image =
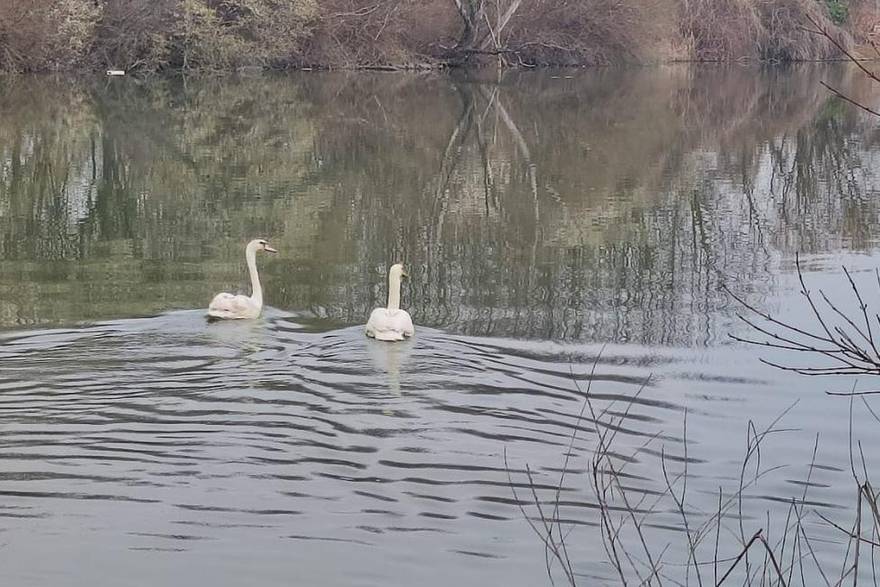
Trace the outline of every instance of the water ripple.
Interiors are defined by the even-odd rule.
[[[243,532],[252,546],[270,548],[280,537],[303,544],[320,543],[344,556],[352,547],[385,547],[407,534],[427,549],[488,561],[511,559],[504,537],[513,536],[522,549],[533,545],[519,508],[531,506],[533,494],[564,523],[581,528],[597,524],[596,504],[587,488],[585,466],[598,433],[614,433],[622,486],[635,496],[657,497],[660,462],[674,467],[684,463],[681,386],[687,382],[688,395],[708,398],[695,414],[719,423],[716,406],[739,402],[742,391],[766,385],[762,379],[697,369],[674,350],[634,355],[619,347],[599,355],[599,348],[457,337],[429,328],[400,346],[365,339],[359,327],[325,331],[297,327],[287,315],[248,325],[209,325],[189,312],[70,329],[34,331],[0,336],[0,471],[0,518],[20,520],[22,529],[32,522],[35,539],[52,537],[66,518],[75,517],[86,535],[137,552],[223,552],[231,531]],[[720,480],[712,464],[692,453],[687,456],[694,492],[710,503]],[[809,491],[830,491],[832,467],[818,463]],[[678,518],[672,514],[652,521],[650,527],[681,531]],[[556,497],[564,456],[570,446],[573,459]],[[812,505],[833,510],[833,500],[815,497]],[[782,500],[772,492],[763,492],[755,501]],[[578,416],[588,392],[593,410]],[[793,475],[783,483],[802,488],[804,481]],[[594,363],[596,377],[585,385]]]

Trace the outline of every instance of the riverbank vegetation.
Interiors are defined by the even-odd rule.
[[[589,65],[629,62],[643,63],[679,60],[726,61],[746,59],[788,61],[829,59],[839,55],[834,44],[803,29],[810,19],[823,23],[843,44],[869,44],[880,23],[874,0],[253,0],[31,0],[0,0],[0,71],[15,72],[117,68],[144,73],[184,70],[219,71],[252,66],[276,68],[333,67],[428,67],[500,63],[506,65]]]

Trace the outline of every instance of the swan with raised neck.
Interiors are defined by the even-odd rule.
[[[365,328],[366,335],[384,341],[398,341],[414,335],[414,327],[408,311],[400,309],[401,279],[409,276],[402,264],[398,263],[389,268],[388,279],[388,290],[387,307],[374,309],[371,313]]]
[[[278,253],[275,249],[271,247],[265,239],[254,239],[249,242],[245,249],[245,257],[251,283],[252,292],[250,296],[232,294],[224,292],[216,295],[208,306],[208,318],[219,319],[252,319],[260,316],[263,304],[263,291],[256,264],[256,251],[264,251],[270,253]]]

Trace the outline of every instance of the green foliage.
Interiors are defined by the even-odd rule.
[[[847,21],[849,12],[849,8],[846,0],[824,0],[827,6],[830,19],[837,25],[841,25]]]

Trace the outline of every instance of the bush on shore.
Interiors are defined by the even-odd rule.
[[[810,18],[825,25],[845,44],[850,42],[849,29],[862,36],[880,26],[880,17],[867,5],[871,0],[597,0],[311,0],[17,0],[0,0],[0,71],[22,72],[90,68],[120,68],[145,72],[169,70],[227,70],[242,66],[285,67],[317,66],[342,67],[461,64],[473,64],[500,61],[508,65],[586,65],[619,62],[650,62],[688,59],[725,61],[742,59],[807,60],[834,58],[837,49],[829,42],[802,29]]]
[[[684,0],[686,8],[682,12],[682,33],[689,44],[694,58],[705,61],[725,61],[753,57],[766,60],[791,61],[819,60],[837,57],[838,51],[830,41],[806,30],[811,19],[834,33],[843,46],[849,44],[848,35],[833,22],[826,4],[811,0]]]
[[[157,71],[171,69],[193,70],[228,69],[243,65],[277,66],[286,63],[296,51],[318,7],[314,0],[31,0],[0,0],[0,70],[23,72],[66,69],[76,66],[119,67],[131,70]]]
[[[85,58],[91,46],[95,25],[100,16],[100,9],[92,2],[84,0],[31,0],[27,2],[16,0],[0,0],[0,70],[16,72],[61,69],[73,66]]]

